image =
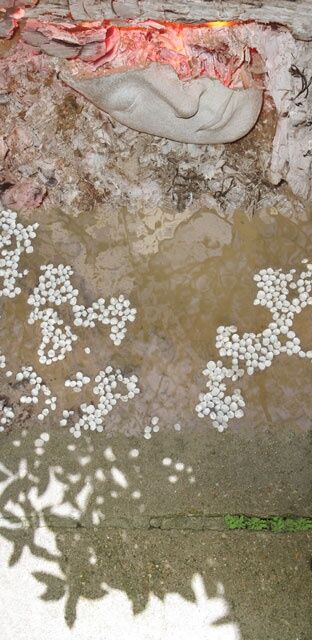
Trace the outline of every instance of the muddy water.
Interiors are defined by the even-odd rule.
[[[300,261],[311,253],[312,221],[296,224],[280,216],[268,213],[249,219],[244,212],[237,212],[231,222],[204,208],[178,224],[164,212],[145,216],[143,211],[134,216],[123,209],[115,212],[102,208],[75,218],[66,215],[59,210],[20,216],[25,223],[39,221],[40,225],[33,254],[22,258],[22,266],[29,268],[30,274],[25,278],[22,294],[14,300],[1,300],[0,341],[8,366],[15,373],[23,364],[32,364],[58,398],[58,411],[46,422],[58,426],[61,409],[78,408],[79,403],[96,401],[90,383],[79,395],[64,387],[64,380],[79,370],[92,377],[107,364],[120,367],[127,373],[134,372],[139,376],[141,395],[125,405],[118,405],[106,419],[105,428],[107,432],[141,433],[152,416],[159,415],[161,428],[171,428],[178,421],[184,429],[195,429],[204,422],[195,415],[198,394],[205,389],[205,379],[201,372],[207,361],[218,356],[215,346],[216,328],[221,324],[237,324],[239,334],[245,331],[261,331],[271,319],[269,312],[252,305],[257,291],[252,277],[259,269],[269,266],[286,270],[300,267]],[[79,338],[65,361],[48,366],[39,364],[37,353],[40,341],[39,325],[28,326],[27,321],[31,308],[27,303],[27,298],[38,278],[40,265],[49,262],[71,264],[75,272],[73,282],[80,292],[79,304],[89,305],[99,297],[105,298],[122,293],[126,294],[137,309],[137,319],[129,328],[121,347],[113,347],[106,326],[98,325],[92,329],[73,328]],[[275,359],[270,369],[242,379],[240,384],[246,403],[245,418],[231,422],[230,428],[235,429],[247,424],[251,428],[261,425],[273,425],[277,429],[288,423],[299,429],[309,428],[311,413],[311,361],[282,355]],[[299,315],[295,328],[306,349],[311,347],[311,311],[308,307]],[[7,378],[1,370],[1,392],[16,403],[18,394],[13,378]],[[68,324],[73,324],[70,307],[65,305],[57,310]],[[85,354],[84,347],[92,349],[90,355]],[[206,418],[207,428],[212,428],[210,419]]]

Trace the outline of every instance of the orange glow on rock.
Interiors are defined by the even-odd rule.
[[[82,21],[77,23],[55,22],[45,22],[32,19],[25,22],[24,38],[27,43],[32,44],[50,55],[70,60],[77,65],[80,73],[116,72],[120,69],[132,68],[147,65],[154,62],[171,66],[181,80],[203,77],[215,78],[230,88],[246,88],[260,84],[254,64],[257,54],[245,40],[241,32],[242,22],[233,20],[219,20],[193,23],[161,21],[148,19],[141,22],[104,20],[100,21]]]
[[[129,24],[114,25],[121,30],[148,30],[157,29],[157,26],[178,31],[181,31],[185,29],[218,28],[226,28],[235,26],[242,23],[242,22],[234,20],[228,20],[210,21],[194,23],[182,22],[174,22],[157,20],[145,20],[144,22],[138,23],[129,22]],[[113,24],[108,20],[104,20],[102,24],[106,26]]]

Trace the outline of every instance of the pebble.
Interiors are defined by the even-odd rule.
[[[126,335],[127,329],[126,323],[135,321],[137,310],[130,305],[130,301],[122,294],[117,298],[111,297],[107,306],[104,299],[100,298],[88,308],[77,303],[79,292],[72,286],[71,279],[74,273],[71,266],[62,264],[56,265],[49,264],[40,266],[41,274],[37,285],[28,299],[28,303],[33,308],[28,318],[28,323],[32,324],[39,320],[42,337],[42,341],[38,349],[39,363],[49,365],[56,361],[63,360],[68,352],[72,351],[72,345],[78,338],[69,325],[64,326],[64,322],[58,315],[54,307],[67,303],[71,306],[74,319],[73,324],[78,327],[95,327],[95,321],[110,325],[111,329],[110,337],[115,346],[119,346]],[[85,352],[90,354],[90,348],[86,347]]]
[[[71,388],[74,392],[81,392],[83,386],[88,385],[91,380],[91,378],[83,374],[81,374],[83,373],[79,371],[75,373],[75,378],[70,378],[65,380],[64,386],[67,387]]]
[[[43,421],[45,417],[49,415],[50,411],[55,411],[57,400],[56,396],[52,396],[50,388],[44,383],[42,379],[31,366],[22,366],[20,371],[18,371],[15,377],[17,382],[27,381],[31,388],[29,395],[22,395],[19,401],[23,404],[38,404],[38,396],[42,394],[45,399],[44,402],[45,406],[37,416],[40,421]]]
[[[226,388],[225,379],[236,381],[247,373],[249,377],[258,371],[263,371],[271,366],[274,356],[284,353],[290,356],[296,354],[302,357],[312,358],[312,351],[304,352],[301,348],[300,340],[292,329],[294,318],[307,304],[312,304],[312,264],[304,260],[304,269],[295,281],[296,270],[292,269],[289,273],[283,273],[281,269],[266,268],[261,270],[253,277],[259,290],[253,304],[265,306],[272,315],[272,322],[259,334],[245,332],[241,337],[236,326],[218,326],[216,333],[216,347],[222,357],[227,355],[231,360],[230,367],[225,367],[222,361],[209,361],[202,373],[209,379],[206,385],[208,392],[199,394],[199,402],[196,407],[196,411],[200,419],[208,415],[212,420],[213,426],[221,432],[227,428],[230,420],[243,418],[245,403],[239,388],[231,395],[223,396]],[[291,300],[290,296],[290,289],[294,294]]]
[[[137,458],[139,455],[139,450],[137,449],[133,449],[129,451],[129,457],[132,458]]]
[[[160,428],[159,424],[159,417],[154,415],[151,419],[151,421],[150,425],[145,426],[143,435],[145,439],[151,439],[152,435],[152,433],[156,433],[159,432]]]
[[[5,401],[1,399],[0,402],[0,432],[3,432],[8,425],[10,425],[13,420],[15,416],[15,415],[14,411],[12,407],[5,404]]]
[[[100,298],[87,308],[82,305],[75,304],[73,307],[74,321],[74,326],[93,327],[97,321],[106,325],[110,325],[110,338],[116,346],[119,346],[126,335],[127,329],[126,323],[135,321],[137,310],[131,307],[130,301],[122,294],[118,297],[111,297],[108,303],[102,298]]]
[[[93,404],[82,403],[79,408],[81,416],[74,426],[70,428],[70,432],[78,439],[81,435],[82,430],[86,431],[90,430],[92,431],[103,432],[105,419],[108,414],[119,401],[126,403],[140,393],[140,389],[137,385],[138,379],[136,375],[124,376],[119,368],[115,370],[110,365],[98,373],[94,380],[96,384],[93,389],[93,394],[100,397],[97,406]],[[122,394],[117,389],[118,384],[124,385],[126,393]],[[84,377],[82,373],[80,372],[79,380],[82,381]],[[147,432],[144,437],[151,436]]]
[[[181,425],[179,423],[175,423],[177,424],[174,424],[174,430],[178,432],[181,431]]]
[[[36,231],[39,226],[38,223],[24,227],[17,219],[17,214],[9,210],[2,210],[0,213],[0,275],[3,279],[3,285],[0,289],[0,296],[14,298],[21,293],[21,288],[18,284],[23,277],[28,274],[27,268],[22,271],[19,270],[19,264],[21,256],[24,252],[28,254],[33,252],[32,242],[36,237]]]
[[[47,264],[40,267],[41,272],[38,283],[29,297],[27,302],[33,308],[28,318],[28,323],[32,325],[37,321],[40,321],[40,327],[42,338],[38,351],[39,363],[49,365],[53,363],[64,359],[67,353],[72,351],[73,342],[77,341],[78,336],[73,333],[69,325],[64,325],[64,321],[60,318],[56,310],[51,305],[59,306],[65,303],[74,304],[77,300],[78,290],[74,289],[70,281],[70,276],[74,274],[71,266]]]

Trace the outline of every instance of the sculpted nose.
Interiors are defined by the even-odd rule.
[[[188,119],[194,117],[198,111],[200,102],[200,98],[204,90],[200,84],[193,80],[191,85],[187,81],[182,84],[175,72],[171,67],[163,65],[151,65],[144,71],[144,78],[146,85],[151,93],[157,96],[171,107],[177,117],[184,119]]]

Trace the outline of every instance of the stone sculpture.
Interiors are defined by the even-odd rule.
[[[170,66],[158,63],[152,63],[147,66],[104,72],[81,73],[78,67],[68,65],[60,74],[61,79],[71,87],[83,95],[99,108],[109,114],[119,122],[135,130],[186,143],[196,143],[200,144],[233,142],[246,135],[252,128],[256,122],[262,106],[263,94],[262,90],[257,88],[239,89],[230,89],[217,80],[206,77],[198,78],[182,82]]]

